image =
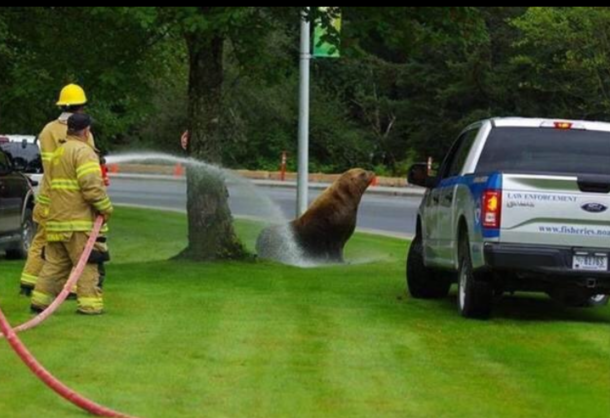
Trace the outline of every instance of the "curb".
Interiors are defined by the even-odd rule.
[[[425,189],[413,187],[404,188],[373,186],[368,188],[365,194],[371,194],[391,196],[424,197]],[[129,180],[149,180],[175,182],[186,182],[186,178],[167,175],[155,174],[143,174],[115,173],[109,175],[111,179],[113,178]],[[296,182],[286,181],[285,182],[272,180],[255,180],[245,179],[256,185],[261,186],[277,188],[285,188],[296,189]],[[310,183],[308,188],[322,190],[327,188],[331,184],[321,183]]]

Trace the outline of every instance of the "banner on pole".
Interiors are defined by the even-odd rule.
[[[314,47],[313,56],[317,58],[336,58],[340,57],[338,37],[341,31],[342,20],[341,13],[338,7],[320,7],[319,10],[321,14],[326,14],[324,20],[329,20],[330,22],[331,29],[324,23],[322,17],[316,17],[314,29]],[[336,40],[336,43],[331,41]]]

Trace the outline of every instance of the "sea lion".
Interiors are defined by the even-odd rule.
[[[287,240],[293,239],[297,246],[298,256],[306,261],[321,262],[343,262],[343,251],[345,245],[352,235],[356,226],[358,208],[364,193],[374,179],[374,173],[356,167],[344,173],[315,200],[304,214],[287,225],[272,226],[262,231],[258,238],[256,247],[259,257],[294,264],[294,249]]]

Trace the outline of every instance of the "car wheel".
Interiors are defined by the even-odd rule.
[[[21,235],[20,240],[15,248],[6,251],[6,255],[7,259],[17,260],[20,259],[26,259],[30,248],[31,244],[36,232],[36,227],[32,215],[32,210],[28,208],[25,212],[24,219],[21,229]]]
[[[406,268],[408,290],[412,297],[423,299],[436,299],[446,297],[450,289],[451,283],[447,276],[443,274],[425,266],[423,255],[423,246],[421,236],[416,236],[412,242],[408,254]]]
[[[458,276],[458,307],[460,314],[464,317],[469,318],[486,319],[490,317],[493,303],[493,291],[492,284],[483,277],[474,273],[471,259],[469,241],[465,237],[460,243],[460,266]]]

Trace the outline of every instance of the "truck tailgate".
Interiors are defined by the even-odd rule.
[[[555,176],[504,174],[502,180],[502,214],[500,242],[511,243],[566,246],[610,249],[610,192],[606,192],[605,187],[588,186],[582,178]]]

